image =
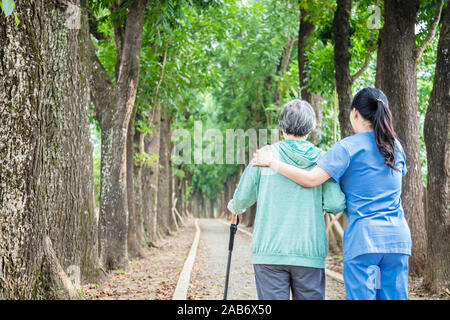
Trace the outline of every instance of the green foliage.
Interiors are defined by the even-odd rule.
[[[114,271],[116,272],[115,273],[118,275],[123,275],[127,273],[122,269],[118,269]]]
[[[326,150],[334,143],[335,126],[339,140],[339,130],[334,103],[334,65],[333,22],[336,1],[320,0],[283,1],[271,0],[175,1],[157,0],[147,7],[143,36],[139,85],[136,103],[138,116],[135,125],[136,130],[148,136],[156,129],[149,119],[157,106],[166,106],[172,119],[172,130],[185,129],[193,135],[195,121],[201,121],[203,132],[214,127],[225,135],[225,129],[276,128],[278,115],[284,103],[299,96],[299,85],[296,40],[284,76],[280,71],[280,60],[289,38],[298,35],[299,7],[307,12],[309,21],[316,26],[307,43],[306,87],[309,91],[319,94],[324,99],[322,133],[318,146]],[[353,93],[366,86],[374,86],[376,69],[376,46],[379,30],[368,28],[368,22],[373,12],[367,8],[375,3],[371,0],[354,0],[350,20],[350,73],[355,74],[364,65],[368,51],[372,51],[367,69],[353,84]],[[97,54],[113,80],[116,57],[116,50],[114,40],[114,26],[123,25],[128,1],[106,0],[89,0],[92,13],[98,22],[98,30],[105,35],[105,40],[95,40]],[[238,165],[183,164],[173,167],[173,173],[180,177],[192,177],[186,182],[187,196],[182,200],[187,202],[193,193],[201,192],[213,199],[221,191],[227,178],[238,170]],[[423,138],[423,122],[434,76],[437,36],[425,51],[418,65],[418,92],[421,151],[423,174],[426,181],[426,156]],[[424,39],[431,23],[438,0],[421,2],[417,26],[417,44]],[[157,160],[157,154],[142,154],[136,153],[134,159],[149,165]],[[380,26],[383,25],[383,1],[377,1],[381,14]],[[211,143],[203,140],[203,147]]]
[[[159,155],[155,153],[147,154],[149,153],[136,153],[133,158],[134,159],[136,163],[140,163],[145,165],[148,166],[152,166],[158,163]]]

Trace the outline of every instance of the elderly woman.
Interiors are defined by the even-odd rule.
[[[232,199],[228,205],[229,210],[234,214],[240,214],[257,201],[257,208],[252,243],[253,260],[258,298],[265,300],[289,300],[291,289],[293,299],[324,299],[325,291],[325,260],[327,253],[326,232],[323,211],[335,214],[345,209],[345,197],[338,184],[330,180],[314,188],[305,188],[277,173],[272,168],[252,166],[251,162],[244,172]],[[281,161],[294,166],[308,170],[314,168],[324,152],[306,140],[315,125],[315,114],[311,106],[306,101],[294,100],[284,106],[279,119],[279,125],[283,132],[284,140],[271,146],[273,153]]]

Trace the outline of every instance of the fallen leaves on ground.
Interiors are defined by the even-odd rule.
[[[160,242],[158,248],[152,248],[144,249],[142,258],[130,261],[130,265],[128,270],[118,270],[109,272],[107,279],[103,284],[87,284],[82,287],[82,293],[85,299],[100,300],[171,300],[186,257],[190,249],[195,233],[195,227],[192,219],[186,222],[186,226],[181,228],[173,235],[167,237]]]

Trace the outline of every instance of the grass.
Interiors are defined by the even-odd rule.
[[[124,275],[125,273],[126,272],[122,269],[119,269],[115,270],[115,273],[119,275]]]

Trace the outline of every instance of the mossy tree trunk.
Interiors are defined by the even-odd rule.
[[[128,267],[128,209],[127,184],[127,138],[128,128],[134,105],[138,84],[139,75],[140,55],[145,11],[147,0],[130,0],[125,24],[121,25],[119,21],[114,21],[117,56],[116,65],[116,83],[111,85],[108,76],[96,58],[94,57],[95,66],[92,70],[97,73],[92,78],[100,78],[98,82],[94,80],[92,86],[100,90],[93,90],[93,100],[97,101],[96,112],[102,126],[101,184],[99,230],[99,247],[100,261],[106,270],[111,270]],[[100,84],[104,84],[103,91]]]
[[[184,179],[181,178],[177,175],[173,175],[173,179],[174,197],[174,201],[176,201],[174,204],[176,211],[175,215],[176,217],[177,222],[179,225],[183,223],[182,222],[180,218],[182,214],[183,211],[182,206],[182,199]]]
[[[128,125],[126,159],[127,192],[128,212],[128,232],[127,236],[128,250],[128,254],[129,258],[133,258],[141,256],[140,244],[137,237],[138,220],[136,206],[136,189],[135,183],[139,183],[135,178],[135,173],[134,169],[135,165],[134,156],[135,152],[134,145],[135,129],[134,125],[136,117],[136,108],[133,109]]]
[[[424,134],[427,149],[428,167],[426,207],[428,246],[428,256],[424,278],[425,286],[433,292],[444,292],[445,288],[450,288],[450,210],[449,206],[450,190],[450,137],[449,132],[450,124],[450,9],[447,5],[446,12],[443,17],[439,40],[435,75],[433,87],[425,120]]]
[[[158,158],[154,160],[151,166],[146,168],[147,178],[150,184],[146,184],[146,196],[149,208],[149,225],[146,227],[149,231],[149,238],[151,242],[156,243],[158,239],[157,231],[158,221],[158,212],[157,208],[158,190],[159,165],[160,159],[159,160],[161,137],[160,139],[161,131],[161,109],[159,105],[153,111],[153,115],[151,121],[153,126],[152,128],[152,132],[149,137],[149,140],[146,146],[146,153],[150,155],[155,154]]]
[[[76,288],[67,276],[68,269],[80,272],[81,279],[95,280],[98,271],[97,250],[97,218],[94,212],[92,155],[89,137],[89,117],[87,79],[83,50],[87,32],[87,16],[81,11],[79,25],[72,28],[66,23],[68,18],[64,7],[56,7],[53,1],[36,0],[32,1],[16,1],[15,12],[21,22],[16,26],[13,15],[7,18],[0,14],[0,99],[1,103],[0,132],[0,229],[0,297],[10,299],[77,298]],[[74,6],[80,7],[80,2],[74,2]]]
[[[143,168],[146,164],[142,161],[135,161],[133,158],[134,192],[135,201],[136,223],[136,237],[138,244],[140,248],[146,243],[145,238],[146,240],[144,225],[144,210],[143,196],[146,191],[143,187]],[[135,129],[135,132],[133,142],[133,156],[137,153],[141,154],[144,152],[145,144],[145,134]],[[136,118],[141,121],[143,120],[141,115],[137,114]]]
[[[171,153],[171,119],[166,106],[161,109],[160,128],[159,160],[158,186],[157,191],[157,214],[158,228],[160,228],[163,235],[171,234],[175,227],[172,215],[172,182]]]
[[[151,244],[152,222],[151,217],[153,210],[154,206],[152,192],[153,194],[153,188],[151,183],[152,169],[148,163],[143,163],[140,165],[141,189],[141,211],[142,219],[143,237],[143,241],[147,244]],[[143,152],[147,153],[149,146],[150,141],[150,136],[146,135],[143,138]],[[140,135],[144,135],[141,132]],[[137,174],[134,176],[137,177]]]

